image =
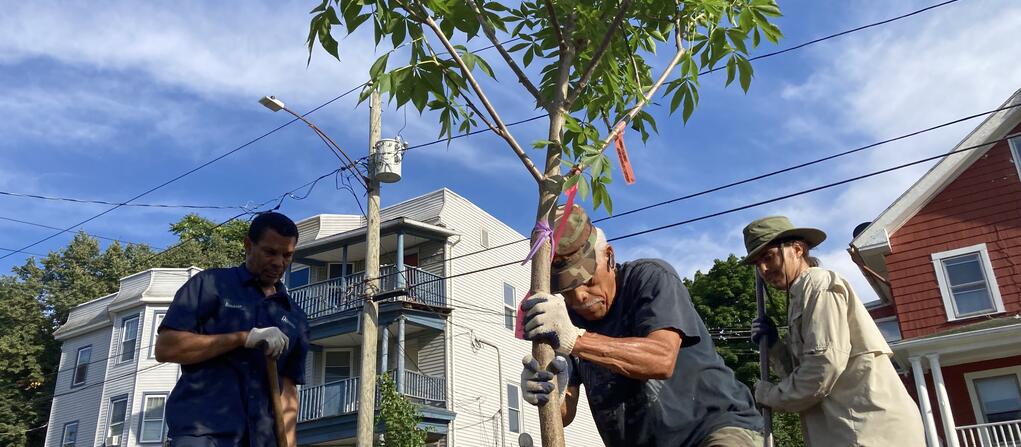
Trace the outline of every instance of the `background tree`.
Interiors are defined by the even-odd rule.
[[[370,82],[361,93],[362,101],[374,91],[386,94],[401,107],[409,103],[420,112],[428,109],[439,114],[440,134],[449,136],[484,125],[505,141],[538,185],[537,222],[552,224],[557,198],[565,189],[577,185],[583,199],[590,193],[595,207],[603,206],[612,213],[612,201],[605,186],[611,182],[610,163],[603,151],[628,124],[645,138],[657,130],[654,116],[642,110],[665,83],[664,98],[669,100],[671,112],[680,107],[685,121],[698,104],[699,73],[723,65],[727,72],[727,85],[737,79],[744,90],[749,87],[753,72],[747,52],[764,38],[776,42],[783,34],[768,18],[781,15],[774,0],[525,0],[513,6],[482,0],[323,0],[313,9],[308,41],[310,56],[316,42],[339,60],[339,43],[330,33],[335,26],[352,33],[365,23],[371,23],[376,44],[391,46],[407,57],[407,63],[390,66],[389,57],[397,52],[388,51],[369,68]],[[537,166],[509,129],[485,93],[477,75],[496,78],[488,60],[467,50],[466,45],[484,36],[534,102],[548,117],[547,136],[535,140],[532,146],[546,151]],[[549,243],[540,230],[532,233],[540,247],[532,264],[532,293],[549,292]],[[563,446],[559,404],[555,399],[539,408],[543,446]],[[552,349],[541,343],[533,344],[533,352],[544,368],[552,358]],[[657,62],[656,51],[667,47],[674,56]],[[665,65],[658,76],[653,77],[653,63]]]
[[[388,374],[380,374],[378,380],[380,392],[380,404],[377,419],[377,425],[381,423],[386,427],[381,445],[387,447],[419,447],[425,444],[428,431],[417,428],[422,419],[415,405],[397,391],[393,378]]]
[[[759,360],[758,347],[751,342],[748,330],[752,322],[757,316],[754,271],[752,266],[741,263],[739,258],[732,254],[725,260],[715,260],[712,268],[706,273],[697,270],[693,279],[684,279],[696,309],[713,336],[717,351],[736,375],[739,380],[752,389],[759,376]],[[773,430],[776,446],[799,447],[804,445],[799,416],[795,413],[774,411],[773,416]],[[786,323],[787,301],[785,294],[767,287],[767,313],[780,327]],[[771,380],[775,381],[779,379],[771,373]]]
[[[30,258],[22,265],[14,268],[11,274],[0,276],[0,350],[0,446],[43,445],[46,429],[28,430],[47,424],[60,354],[60,345],[52,337],[53,331],[66,320],[71,309],[82,303],[118,291],[120,278],[154,267],[187,267],[192,265],[204,268],[239,265],[243,260],[243,238],[247,231],[248,222],[235,220],[220,226],[198,215],[190,214],[170,226],[170,231],[178,237],[178,246],[159,255],[148,245],[111,243],[104,249],[96,239],[84,233],[77,233],[68,245],[40,259]]]

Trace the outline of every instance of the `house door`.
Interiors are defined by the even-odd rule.
[[[352,374],[352,352],[348,350],[326,350],[323,354],[323,381],[324,385],[323,406],[323,416],[331,416],[350,412],[355,410],[354,402],[357,395],[357,384],[355,380],[351,380]]]

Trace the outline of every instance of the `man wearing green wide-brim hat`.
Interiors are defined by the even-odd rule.
[[[752,341],[757,344],[764,338],[768,341],[774,372],[782,378],[778,384],[761,381],[755,385],[755,397],[759,404],[778,410],[800,413],[807,446],[877,446],[924,447],[925,441],[919,412],[890,361],[892,352],[869,314],[846,279],[833,271],[818,267],[818,261],[808,253],[826,239],[825,233],[818,229],[796,227],[785,216],[771,216],[752,221],[743,231],[747,255],[743,261],[754,266],[764,281],[778,289],[787,291],[789,297],[787,323],[790,333],[779,341],[776,328],[768,318],[755,320],[752,326]]]
[[[523,399],[536,406],[548,402],[553,391],[560,391],[564,426],[571,422],[577,409],[580,385],[584,384],[589,406],[605,446],[614,447],[762,447],[762,419],[754,405],[750,390],[738,381],[720,357],[679,276],[668,263],[654,258],[615,263],[614,250],[601,230],[592,224],[584,209],[576,205],[569,209],[559,207],[553,228],[562,231],[551,264],[551,291],[560,295],[535,294],[523,303],[525,338],[547,340],[559,355],[550,365],[550,371],[541,370],[531,356],[525,357],[521,386]],[[551,381],[556,373],[558,387]]]

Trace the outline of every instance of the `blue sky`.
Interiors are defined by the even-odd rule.
[[[270,113],[256,102],[262,95],[275,94],[297,111],[306,111],[365,81],[370,63],[387,48],[373,49],[371,36],[353,35],[341,41],[342,63],[318,50],[307,68],[304,44],[312,2],[267,2],[236,4],[188,2],[15,3],[0,18],[0,135],[0,191],[119,201],[127,199],[287,122],[288,116]],[[610,189],[619,212],[762,173],[997,107],[1021,85],[1020,7],[1010,0],[963,0],[916,16],[756,62],[752,89],[746,94],[716,74],[702,77],[701,105],[687,125],[657,104],[648,109],[658,120],[660,133],[643,145],[636,132],[625,135],[638,180],[632,187],[616,181]],[[771,214],[787,214],[799,225],[820,226],[831,237],[817,252],[825,264],[848,275],[867,300],[874,296],[844,252],[854,225],[874,218],[929,167],[921,166],[835,189],[621,241],[617,245],[620,259],[650,256],[666,258],[685,276],[743,248],[739,229],[751,219]],[[447,186],[524,233],[530,231],[535,204],[535,185],[502,141],[491,135],[479,135],[408,152],[401,183],[383,186],[383,206]],[[295,124],[142,199],[138,202],[237,206],[262,202],[335,169],[336,161],[307,128]],[[604,222],[609,237],[711,213],[947,151],[979,123],[973,121],[790,174]],[[938,2],[860,0],[841,2],[781,1],[785,16],[778,21],[787,37],[777,46],[763,44],[755,55],[915,10]],[[167,229],[186,209],[121,208],[83,226],[90,233],[163,247],[173,240]],[[368,108],[350,95],[309,116],[355,157],[366,154]],[[109,207],[0,196],[0,216],[64,228]],[[281,210],[296,219],[320,213],[358,213],[353,197],[326,180],[304,201],[286,200]],[[384,137],[399,133],[413,145],[436,138],[436,116],[390,109],[384,113]],[[497,69],[497,81],[484,82],[507,122],[536,115],[508,70]],[[18,248],[53,233],[49,230],[0,220],[0,248]],[[512,128],[523,143],[544,137],[542,120]],[[41,254],[64,245],[72,236],[67,233],[26,251]],[[216,221],[231,217],[237,210],[207,210],[200,213]],[[2,272],[25,261],[22,253],[0,260]],[[491,51],[482,54],[499,68],[499,58]],[[470,48],[488,45],[479,39]]]

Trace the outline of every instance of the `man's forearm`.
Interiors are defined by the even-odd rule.
[[[572,355],[599,365],[624,376],[636,379],[665,379],[672,376],[677,355],[680,345],[680,334],[667,330],[658,330],[646,337],[634,337],[618,338],[610,337],[591,332],[587,332],[576,341]]]
[[[156,346],[155,353],[156,359],[161,362],[169,362],[187,365],[205,361],[244,346],[247,336],[247,332],[238,332],[222,334],[204,335],[184,331],[168,330],[162,330],[159,335]]]

